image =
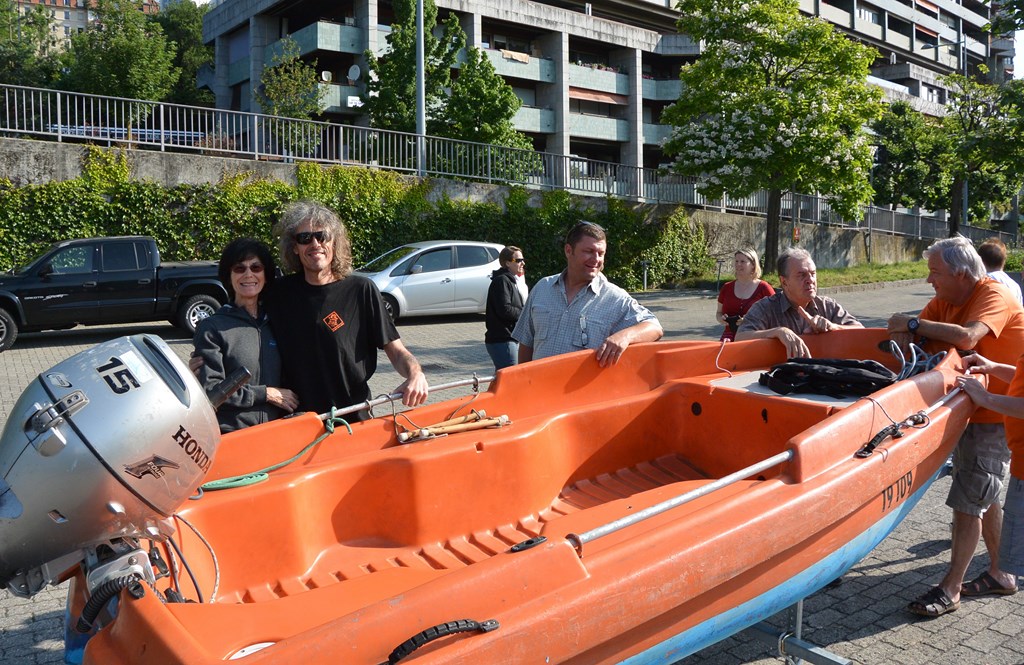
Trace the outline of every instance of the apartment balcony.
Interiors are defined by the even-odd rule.
[[[350,113],[357,114],[361,113],[360,104],[353,104],[354,100],[360,96],[360,89],[355,86],[332,84],[321,84],[321,88],[326,90],[324,101],[326,107],[325,111],[329,113]]]
[[[883,39],[884,33],[882,26],[869,21],[860,19],[858,18],[856,22],[855,31],[859,33],[879,40]]]
[[[555,82],[555,65],[550,59],[531,56],[526,54],[506,55],[513,52],[504,52],[494,49],[483,50],[487,55],[496,72],[503,77],[508,77],[538,82],[551,83]]]
[[[687,35],[675,33],[661,35],[655,47],[654,52],[661,55],[690,56],[695,56],[700,55],[700,45]]]
[[[820,16],[825,19],[845,28],[850,28],[852,25],[852,17],[851,13],[834,6],[826,4],[823,2],[819,4],[820,10]]]
[[[624,95],[630,95],[629,76],[621,73],[578,65],[570,64],[568,68],[568,80],[569,86]]]
[[[555,116],[553,110],[534,107],[521,106],[512,119],[513,124],[516,129],[523,132],[543,134],[555,133]]]
[[[668,139],[671,134],[673,128],[669,125],[665,125],[650,123],[644,123],[642,128],[643,136],[643,141],[645,145],[656,145],[660,146],[664,141]]]
[[[642,79],[642,95],[643,99],[662,101],[674,101],[679,99],[681,92],[681,81],[678,79],[660,80],[648,79]]]
[[[889,30],[887,36],[887,41],[892,47],[901,48],[905,50],[911,50],[911,38],[893,30]]]
[[[355,26],[325,21],[320,21],[303,28],[291,34],[291,38],[299,45],[300,54],[304,55],[318,51],[335,52],[354,54],[362,54],[366,47],[366,41],[363,30]]]
[[[620,142],[626,142],[630,140],[629,124],[626,120],[600,116],[571,113],[569,119],[569,129],[571,136],[575,137]]]

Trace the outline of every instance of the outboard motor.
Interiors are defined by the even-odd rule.
[[[11,413],[0,439],[0,584],[19,596],[32,596],[81,563],[91,592],[113,578],[131,575],[153,582],[152,566],[136,539],[164,540],[174,531],[169,518],[199,487],[209,470],[221,438],[214,408],[194,376],[161,338],[151,335],[136,335],[109,341],[71,357],[39,375],[23,393]]]

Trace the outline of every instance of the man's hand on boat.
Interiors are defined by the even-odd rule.
[[[419,406],[426,401],[429,389],[427,380],[417,360],[406,348],[399,338],[385,345],[383,350],[391,362],[394,370],[407,379],[397,387],[394,392],[401,393],[403,406],[411,407]]]
[[[908,323],[915,318],[912,314],[898,313],[894,313],[889,319],[887,323],[887,330],[892,341],[896,343],[902,351],[908,351],[910,344],[914,342],[916,335],[908,330]]]
[[[617,363],[628,346],[634,342],[656,341],[662,337],[664,331],[658,321],[645,321],[619,331],[608,336],[596,350],[596,356],[599,364],[602,368],[611,366]]]

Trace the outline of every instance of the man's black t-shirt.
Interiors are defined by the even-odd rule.
[[[378,350],[399,337],[396,327],[384,310],[378,289],[369,279],[354,275],[323,286],[309,284],[301,274],[293,274],[277,280],[268,294],[265,304],[282,358],[283,384],[299,394],[299,411],[329,412],[332,405],[341,408],[368,400],[370,396],[368,381],[376,369]],[[360,420],[366,417],[365,411],[345,417],[350,420]]]

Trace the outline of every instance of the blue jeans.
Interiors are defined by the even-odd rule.
[[[518,343],[514,341],[508,341],[510,342],[490,343],[485,344],[488,353],[491,358],[496,370],[497,370],[517,364],[518,352]]]

